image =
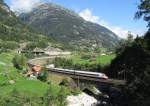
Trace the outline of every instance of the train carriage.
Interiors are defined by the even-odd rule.
[[[59,68],[55,68],[47,67],[47,68],[51,69],[51,70],[56,72],[69,74],[74,75],[88,77],[97,78],[104,79],[108,79],[108,76],[107,75],[103,73],[93,72],[82,71],[76,70],[72,70]]]

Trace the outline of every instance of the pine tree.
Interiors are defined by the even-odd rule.
[[[150,0],[140,0],[140,4],[138,6],[138,10],[135,15],[135,18],[138,19],[142,17],[144,18],[144,20],[148,22],[148,27],[150,27]]]

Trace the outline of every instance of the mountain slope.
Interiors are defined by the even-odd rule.
[[[34,31],[26,25],[21,22],[10,9],[9,6],[2,1],[0,1],[0,52],[3,51],[10,50],[11,48],[11,50],[19,48],[19,45],[23,43],[32,42],[34,43],[34,47],[33,46],[32,44],[32,47],[33,48],[39,47],[46,47],[47,45],[46,43],[50,42],[50,39],[45,36]]]
[[[119,41],[119,38],[111,31],[104,27],[97,24],[86,21],[77,14],[72,11],[69,10],[60,6],[53,4],[47,3],[45,4],[39,5],[39,6],[35,8],[29,13],[24,13],[20,15],[21,20],[28,25],[32,26],[33,29],[37,31],[41,32],[49,36],[54,39],[67,45],[71,45],[77,47],[83,48],[88,47],[104,47],[109,48],[113,47],[117,45]]]
[[[35,40],[36,38],[35,39],[35,34],[33,33],[31,29],[27,28],[27,26],[26,26],[20,22],[12,11],[11,12],[9,8],[6,3],[1,2],[0,5],[0,39],[6,41],[4,40],[10,41],[14,41],[18,42],[22,40],[24,41],[29,40]]]

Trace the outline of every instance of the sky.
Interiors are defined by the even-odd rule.
[[[136,20],[134,19],[134,15],[137,10],[137,6],[140,1],[141,0],[5,0],[6,3],[10,6],[11,10],[19,12],[28,12],[32,10],[33,7],[37,5],[44,2],[52,2],[58,4],[75,11],[77,13],[86,20],[89,21],[102,25],[113,31],[115,33],[120,37],[122,38],[126,38],[127,36],[128,31],[130,31],[136,38],[137,34],[139,35],[143,35],[147,30],[147,23],[141,19],[140,20]]]

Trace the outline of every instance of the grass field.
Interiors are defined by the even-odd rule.
[[[68,78],[66,76],[57,74],[52,72],[50,72],[48,76],[48,81],[49,81],[53,84],[59,85],[62,81],[63,79]]]
[[[96,62],[101,64],[104,65],[110,64],[111,62],[116,56],[115,54],[111,54],[111,55],[97,56],[96,58]]]
[[[115,54],[105,55],[95,54],[97,55],[91,54],[81,54],[77,53],[77,54],[72,55],[71,59],[72,59],[74,63],[83,64],[88,64],[86,63],[90,64],[94,63],[101,64],[103,67],[103,65],[107,65],[111,63],[111,61],[117,56]],[[91,55],[86,58],[87,59],[82,58],[84,55]]]
[[[9,71],[9,69],[14,70],[16,69],[14,68],[12,63],[13,62],[11,62],[14,54],[12,53],[8,54],[10,53],[5,54],[4,53],[0,54],[0,72]]]

